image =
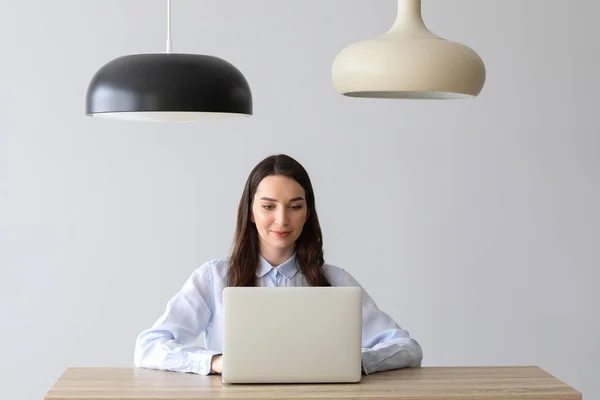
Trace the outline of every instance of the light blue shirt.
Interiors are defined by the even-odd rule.
[[[205,263],[195,270],[179,292],[169,300],[165,311],[152,327],[140,333],[136,341],[134,356],[134,363],[137,367],[184,372],[190,372],[205,375],[210,374],[212,357],[222,352],[222,323],[223,319],[222,292],[227,285],[228,263],[226,259],[217,259]],[[392,369],[421,366],[422,350],[419,344],[389,316],[378,308],[373,300],[363,289],[362,357],[363,369],[366,374]],[[295,255],[279,266],[272,266],[261,256],[257,274],[257,286],[278,287],[288,287],[309,286],[305,277],[297,268]],[[324,273],[332,286],[361,286],[356,280],[342,268],[324,264]],[[205,347],[192,344],[203,334]]]

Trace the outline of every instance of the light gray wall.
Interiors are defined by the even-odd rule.
[[[160,316],[168,300],[202,261],[227,255],[233,233],[237,203],[248,172],[259,160],[272,153],[287,152],[305,165],[314,181],[328,262],[344,267],[358,278],[378,303],[423,344],[426,365],[538,365],[593,398],[599,398],[600,324],[598,314],[600,195],[600,135],[597,121],[598,55],[597,1],[424,0],[424,17],[433,32],[472,46],[487,63],[488,79],[480,98],[464,101],[386,101],[347,99],[335,93],[329,74],[334,55],[346,44],[384,32],[394,20],[395,0],[280,1],[276,0],[173,0],[173,50],[218,55],[237,65],[247,77],[254,93],[255,115],[249,119],[213,121],[187,125],[153,125],[90,119],[83,114],[85,90],[93,73],[107,61],[123,54],[164,51],[166,2],[161,0],[43,1],[0,1],[0,218],[0,328],[2,393],[5,398],[40,399],[67,366],[131,366],[135,336]]]

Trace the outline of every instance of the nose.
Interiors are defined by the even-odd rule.
[[[286,207],[280,207],[278,212],[276,214],[276,224],[281,225],[279,226],[284,226],[288,225],[289,221],[288,211]]]

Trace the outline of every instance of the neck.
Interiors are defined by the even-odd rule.
[[[268,262],[273,266],[277,266],[283,263],[289,259],[294,253],[294,246],[287,248],[276,248],[261,246],[260,251],[260,255]]]

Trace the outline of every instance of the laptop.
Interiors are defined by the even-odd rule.
[[[362,290],[358,287],[228,287],[223,290],[223,367],[222,382],[227,383],[353,383],[361,380]]]

